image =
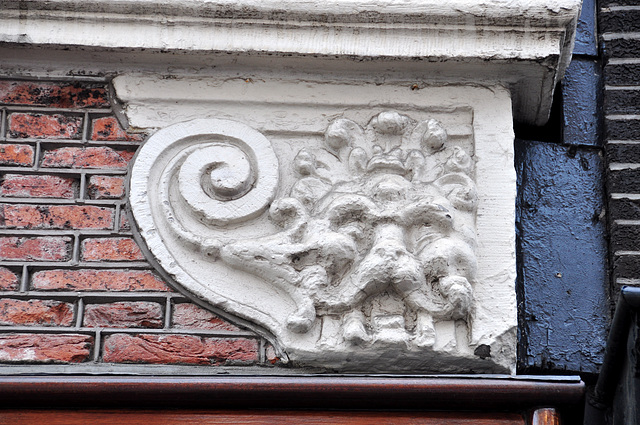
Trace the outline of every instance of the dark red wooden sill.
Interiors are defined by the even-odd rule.
[[[176,409],[355,409],[378,410],[391,409],[414,410],[436,410],[517,411],[541,406],[570,407],[582,406],[585,389],[581,380],[549,380],[411,377],[295,376],[221,376],[195,377],[123,376],[79,376],[58,375],[54,376],[0,376],[0,407],[14,409],[26,408],[85,409],[95,408]]]
[[[0,410],[0,423],[19,425],[45,424],[50,425],[125,425],[166,425],[170,424],[191,425],[374,425],[526,425],[559,425],[558,423],[546,421],[525,422],[525,415],[514,413],[399,412],[388,412],[294,411],[219,411],[201,410],[185,411],[181,410],[157,411],[94,410],[90,411],[36,410]]]

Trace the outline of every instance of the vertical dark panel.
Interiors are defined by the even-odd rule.
[[[612,421],[613,425],[640,424],[640,413],[637,408],[637,401],[640,396],[640,380],[637,376],[638,366],[638,357],[640,346],[640,341],[638,338],[638,316],[629,332],[629,337],[627,341],[627,355],[624,363],[620,380],[613,403]]]
[[[565,73],[562,83],[562,128],[563,142],[566,144],[592,146],[597,146],[601,145],[600,129],[602,120],[601,116],[600,85],[601,75],[599,63],[594,58],[574,57]]]
[[[577,24],[574,54],[591,55],[597,55],[596,24],[596,8],[595,6],[596,0],[583,0],[581,15]]]
[[[516,142],[516,163],[519,179],[518,214],[521,342],[520,361],[521,371],[541,370],[597,373],[605,345],[608,313],[605,227],[603,205],[603,160],[599,150],[532,141]]]

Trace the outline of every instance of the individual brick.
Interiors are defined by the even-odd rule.
[[[604,43],[604,53],[606,57],[625,58],[635,58],[640,57],[640,39],[634,38],[620,38],[608,40]]]
[[[104,117],[93,120],[91,138],[92,140],[101,141],[142,141],[144,136],[137,134],[128,134],[120,125],[118,121],[115,117],[109,116],[111,117]]]
[[[0,165],[7,166],[32,166],[34,159],[34,150],[30,145],[10,144],[0,144]]]
[[[610,140],[640,140],[640,121],[635,119],[623,120],[606,119],[606,138]]]
[[[5,334],[0,336],[0,362],[9,363],[78,363],[88,360],[93,342],[93,338],[87,335],[71,334]]]
[[[194,304],[186,303],[174,304],[172,318],[174,328],[183,329],[205,329],[231,331],[239,331],[240,329],[234,325],[216,316],[212,313]]]
[[[636,85],[640,78],[640,65],[634,63],[628,64],[617,64],[607,64],[604,69],[604,80],[607,85],[620,86],[629,86]]]
[[[0,266],[0,290],[5,291],[10,291],[17,290],[19,286],[19,279],[17,275],[9,269]]]
[[[604,94],[605,99],[604,104],[606,114],[638,114],[640,111],[640,92],[637,90],[606,90]]]
[[[167,285],[153,273],[147,270],[132,271],[128,270],[43,270],[33,274],[31,283],[33,290],[60,290],[83,291],[170,291]]]
[[[634,199],[623,198],[621,199],[610,199],[608,212],[611,220],[616,220],[620,219],[627,220],[640,220],[640,200]]]
[[[135,241],[130,238],[91,238],[83,241],[82,246],[82,258],[86,261],[140,261],[144,260],[144,256]]]
[[[109,104],[107,91],[105,85],[88,83],[44,82],[10,81],[0,81],[0,103],[11,105],[20,105],[59,108],[108,108]]]
[[[613,170],[609,172],[609,177],[608,181],[610,193],[640,193],[640,169],[632,169]]]
[[[77,185],[77,180],[72,178],[61,177],[53,175],[28,175],[6,174],[0,184],[0,196],[5,197],[23,197],[46,198],[74,199]]]
[[[91,176],[89,180],[88,191],[89,198],[94,199],[118,199],[123,197],[125,192],[124,185],[124,178],[119,176]]]
[[[103,357],[104,362],[123,363],[181,364],[215,365],[232,364],[250,364],[258,361],[258,344],[256,340],[240,338],[235,339],[227,338],[204,338],[188,335],[135,335],[115,334],[105,338]]]
[[[8,135],[13,138],[64,139],[79,139],[82,135],[82,124],[83,118],[78,116],[68,116],[60,114],[54,114],[48,115],[40,114],[18,113],[14,113],[9,115]]]
[[[121,157],[125,159],[125,161],[129,162],[132,160],[136,153],[136,151],[128,150],[121,150],[117,152]]]
[[[51,326],[71,326],[74,317],[72,305],[68,303],[50,300],[32,300],[0,299],[0,325],[28,325]]]
[[[600,33],[611,32],[636,32],[640,31],[640,11],[635,9],[627,9],[625,10],[601,10],[599,17],[599,27],[598,29]]]
[[[614,279],[622,278],[629,279],[640,279],[640,256],[636,255],[628,255],[614,255],[613,260],[613,269]]]
[[[612,6],[633,6],[637,4],[637,0],[599,0],[597,5],[601,8]]]
[[[636,144],[620,143],[611,143],[606,145],[606,153],[607,159],[609,163],[640,163],[640,145]]]
[[[121,212],[120,219],[120,231],[130,231],[131,229],[131,225],[128,218],[126,211],[122,210]]]
[[[44,237],[0,237],[0,260],[42,261],[66,261],[70,259],[71,247],[71,237],[56,237],[46,236]]]
[[[91,327],[130,328],[162,328],[163,324],[163,310],[161,305],[155,302],[118,302],[106,304],[100,304],[88,305],[85,307],[84,322],[84,326]]]
[[[612,252],[621,251],[640,251],[640,226],[634,225],[618,224],[614,222],[611,226],[610,231],[610,235],[611,243],[610,248]]]
[[[43,168],[93,168],[122,169],[126,168],[130,157],[129,151],[117,151],[108,147],[89,147],[85,148],[75,147],[65,147],[45,152],[41,165]]]
[[[267,363],[272,365],[276,365],[280,360],[280,359],[277,355],[275,349],[271,344],[267,344],[265,348],[265,358]]]
[[[83,205],[13,205],[5,204],[0,206],[0,227],[20,229],[112,229],[114,220],[114,210],[111,208]]]

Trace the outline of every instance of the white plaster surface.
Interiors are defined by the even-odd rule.
[[[143,145],[132,168],[130,202],[140,233],[159,265],[190,293],[273,334],[276,347],[295,365],[320,367],[330,370],[376,372],[515,372],[516,347],[515,252],[515,173],[513,167],[513,138],[510,91],[500,86],[457,85],[413,90],[405,85],[362,85],[272,80],[249,83],[240,80],[166,79],[130,75],[117,77],[114,84],[132,126],[143,128],[162,128]],[[213,203],[234,203],[258,191],[261,201],[244,204],[250,208],[219,221],[205,217],[219,209]],[[259,189],[266,165],[278,183],[273,191]],[[225,196],[219,197],[212,188],[202,189],[217,177]],[[277,159],[254,152],[260,149],[275,152]],[[232,172],[221,172],[218,164],[231,164]],[[203,192],[209,200],[198,208]],[[186,199],[198,191],[197,202]]]

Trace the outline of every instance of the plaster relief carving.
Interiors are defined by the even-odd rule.
[[[142,235],[160,267],[187,290],[211,304],[258,325],[275,335],[277,344],[296,364],[346,370],[394,370],[417,371],[504,370],[472,354],[471,331],[475,314],[474,289],[477,284],[476,217],[478,203],[473,142],[451,142],[442,123],[434,119],[415,120],[404,114],[385,110],[362,124],[341,117],[331,122],[319,143],[279,152],[278,157],[268,138],[241,123],[225,120],[197,120],[168,127],[153,136],[136,159],[132,176],[132,209]],[[280,182],[283,164],[293,172]],[[150,216],[154,226],[144,225]]]
[[[475,185],[469,175],[473,170],[473,163],[467,152],[446,146],[446,132],[438,122],[432,120],[415,124],[407,117],[394,112],[384,112],[373,118],[365,130],[353,121],[342,119],[334,121],[325,133],[326,150],[317,154],[329,154],[324,162],[308,149],[300,150],[293,161],[297,179],[288,196],[273,203],[270,210],[270,218],[283,228],[281,232],[261,238],[221,243],[218,253],[220,259],[233,267],[261,276],[285,287],[297,301],[298,307],[286,322],[290,330],[297,333],[309,332],[319,316],[336,315],[342,318],[342,338],[349,344],[374,344],[433,345],[435,339],[434,320],[465,319],[470,312],[476,264],[474,252],[473,214],[475,210]],[[399,306],[395,311],[372,312],[372,306],[383,294],[397,299]]]

